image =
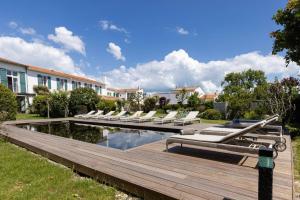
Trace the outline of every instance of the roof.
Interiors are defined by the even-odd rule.
[[[29,68],[28,69],[32,71],[48,74],[62,77],[67,78],[74,80],[81,81],[98,85],[105,85],[105,84],[92,79],[86,78],[81,76],[69,74],[63,72],[50,69],[43,68],[34,66],[29,66]]]
[[[117,100],[120,98],[111,96],[102,95],[101,94],[101,98],[105,100]]]
[[[28,65],[20,63],[3,58],[0,57],[0,61],[6,63],[14,65],[18,65],[26,68],[32,71],[34,71],[42,73],[46,73],[46,74],[58,76],[75,80],[79,81],[83,81],[85,82],[94,84],[99,85],[105,85],[104,83],[91,79],[84,77],[76,75],[68,74],[63,72],[50,69],[48,69],[40,67]]]
[[[6,63],[14,65],[17,65],[28,68],[28,65],[23,64],[13,61],[3,58],[0,57],[0,61]]]
[[[207,93],[209,94],[205,94],[200,97],[200,99],[207,100],[211,100],[211,101],[215,100],[218,96],[218,94],[214,93]]]

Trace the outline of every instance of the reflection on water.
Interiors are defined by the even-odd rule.
[[[32,131],[36,131],[59,136],[96,144],[100,145],[119,149],[124,150],[135,147],[145,144],[164,139],[170,137],[173,133],[150,131],[151,130],[142,130],[126,129],[110,127],[106,127],[93,125],[89,125],[70,122],[64,121],[66,122],[54,122],[34,124],[18,125],[18,127],[24,128]]]

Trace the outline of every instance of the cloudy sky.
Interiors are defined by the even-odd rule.
[[[268,34],[279,27],[272,21],[272,16],[278,8],[283,8],[287,1],[261,0],[244,1],[236,0],[221,1],[217,0],[200,1],[196,0],[182,1],[178,0],[130,1],[113,0],[105,2],[76,0],[72,1],[61,0],[41,1],[18,1],[10,0],[1,2],[0,23],[0,56],[9,59],[28,64],[61,70],[71,73],[85,75],[98,80],[106,80],[110,85],[118,87],[142,87],[149,91],[165,90],[178,86],[201,86],[204,91],[210,92],[221,89],[220,84],[225,74],[234,71],[240,71],[251,68],[264,70],[267,76],[271,81],[276,76],[280,78],[291,75],[295,76],[300,68],[293,63],[286,68],[282,55],[271,56],[272,41]]]

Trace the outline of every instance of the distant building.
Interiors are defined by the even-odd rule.
[[[207,93],[199,97],[201,100],[206,101],[214,101],[218,98],[218,94],[216,92],[214,93]]]
[[[144,93],[143,89],[139,88],[107,88],[107,95],[110,96],[117,97],[115,98],[126,100],[130,99],[130,97],[139,94],[137,95],[141,95],[142,99],[144,97]]]

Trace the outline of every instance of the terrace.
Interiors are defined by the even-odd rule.
[[[59,121],[70,121],[78,123],[82,123],[105,126],[131,128],[173,132],[177,133],[182,129],[194,128],[200,130],[207,127],[212,126],[212,124],[199,123],[186,126],[158,125],[151,123],[145,123],[115,122],[100,120],[86,120],[71,118],[58,119],[23,120],[6,122],[2,125],[3,130],[0,134],[8,139],[9,141],[71,168],[76,171],[94,178],[99,181],[115,186],[120,189],[136,195],[145,199],[257,199],[258,193],[258,179],[257,158],[248,156],[234,155],[224,151],[213,151],[203,148],[198,148],[194,146],[184,145],[182,148],[178,145],[170,145],[169,152],[165,152],[165,139],[122,151],[117,149],[109,148],[72,139],[25,130],[15,126],[17,124],[39,123]],[[291,142],[289,136],[284,136],[287,140],[287,149],[278,156],[273,174],[273,199],[293,199],[293,183]]]

